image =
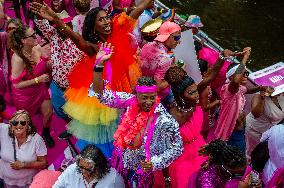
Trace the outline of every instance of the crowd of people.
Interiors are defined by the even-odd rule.
[[[195,36],[203,25],[198,15],[190,15],[186,22],[174,21],[174,11],[155,7],[154,0],[72,0],[50,0],[12,1],[16,18],[9,18],[6,4],[0,0],[0,181],[5,188],[47,187],[62,188],[94,187],[99,188],[157,188],[161,187],[172,188],[279,188],[284,187],[284,93],[277,94],[271,86],[251,86],[247,84],[249,73],[246,67],[251,51],[251,47],[246,47],[239,51],[225,49],[221,52],[209,46],[202,40],[194,40],[194,46],[199,69],[194,70],[203,78],[198,82],[186,70],[195,67],[186,63],[182,64],[175,54],[175,49],[184,39],[181,34],[189,29]],[[48,161],[48,150],[57,146],[51,131],[53,114],[62,119],[67,128],[60,137],[74,136],[76,143],[75,149],[79,154],[63,169],[47,170],[48,165],[54,161]],[[32,118],[39,114],[42,119],[42,132],[37,131]],[[245,112],[246,94],[253,94],[250,111]],[[14,106],[17,112],[11,113],[7,108]],[[240,64],[233,63],[232,58],[239,58]]]

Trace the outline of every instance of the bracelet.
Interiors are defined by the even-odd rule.
[[[38,77],[34,78],[35,83],[38,84],[39,82],[38,78],[36,78]]]
[[[96,66],[98,65],[94,66],[94,70],[93,68],[94,72],[103,72],[104,66]]]
[[[171,178],[169,177],[164,177],[164,180],[167,182],[171,182]]]

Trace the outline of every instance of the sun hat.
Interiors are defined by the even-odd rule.
[[[203,25],[199,16],[195,15],[190,15],[185,23],[185,26],[189,27],[193,27],[197,28],[198,26],[198,28],[203,27]]]
[[[154,39],[155,41],[164,42],[168,39],[170,35],[176,32],[181,30],[181,27],[177,24],[173,22],[167,21],[165,22],[161,25],[161,26],[159,30],[159,32],[158,36]]]

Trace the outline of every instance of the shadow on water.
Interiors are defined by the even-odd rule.
[[[177,7],[179,13],[186,14],[196,14],[200,16],[203,23],[205,25],[203,29],[207,34],[218,42],[222,47],[234,50],[240,50],[244,47],[248,46],[252,47],[251,61],[247,66],[252,70],[258,70],[283,60],[284,61],[284,0],[189,0],[163,0],[164,3]]]

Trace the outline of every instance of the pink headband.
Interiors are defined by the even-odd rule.
[[[142,93],[146,93],[157,92],[158,88],[157,86],[141,86],[137,85],[136,88],[136,92]]]

